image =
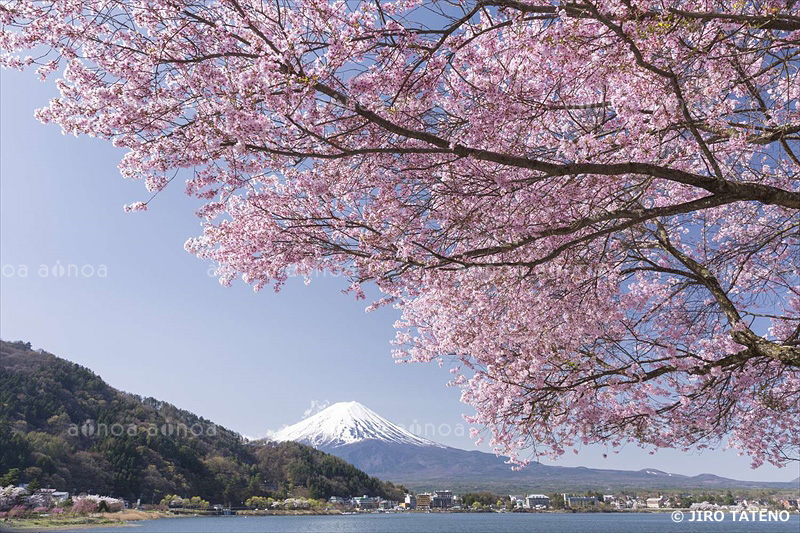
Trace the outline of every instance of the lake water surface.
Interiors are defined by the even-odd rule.
[[[734,533],[757,532],[800,532],[800,515],[791,515],[788,522],[733,522],[731,516],[726,514],[722,522],[688,522],[690,516],[687,512],[682,523],[674,523],[669,513],[548,514],[496,513],[432,514],[401,513],[330,516],[249,516],[169,518],[139,522],[129,527],[94,528],[73,531],[77,533],[208,533],[305,533],[309,532],[336,533],[352,532],[357,533],[525,533],[529,532],[576,533],[590,532],[605,533],[693,533],[716,532]]]

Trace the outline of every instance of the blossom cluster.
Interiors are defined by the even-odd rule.
[[[7,68],[39,65],[42,77],[61,69],[60,96],[37,113],[40,120],[59,124],[65,132],[98,136],[128,150],[120,165],[123,177],[143,180],[154,199],[180,169],[192,169],[185,192],[202,199],[203,235],[187,242],[186,250],[216,263],[220,282],[282,287],[290,271],[309,276],[321,269],[349,276],[358,297],[363,283],[374,281],[387,296],[375,305],[395,305],[402,313],[396,340],[398,359],[409,361],[453,360],[454,383],[478,413],[469,421],[487,428],[497,452],[514,453],[535,446],[556,455],[599,441],[615,449],[630,441],[653,447],[701,448],[727,442],[754,459],[783,465],[800,443],[800,354],[800,252],[797,238],[800,176],[800,2],[707,0],[591,0],[562,4],[536,1],[398,2],[191,0],[13,0],[0,6],[0,43]],[[131,203],[127,210],[144,210],[152,200]],[[48,51],[37,60],[23,55],[29,50]]]

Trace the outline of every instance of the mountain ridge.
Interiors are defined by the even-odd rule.
[[[79,493],[88,491],[155,504],[165,495],[199,496],[214,503],[239,503],[251,496],[283,497],[290,496],[320,498],[361,495],[402,497],[402,489],[366,474],[339,458],[295,442],[273,443],[245,443],[239,434],[165,402],[124,392],[110,386],[91,370],[43,351],[33,351],[29,343],[0,341],[0,475],[12,484],[36,481],[42,486]]]
[[[273,434],[275,440],[295,440],[342,458],[373,476],[392,479],[410,488],[421,490],[431,490],[444,487],[467,490],[521,491],[532,490],[595,490],[601,488],[615,489],[724,488],[797,488],[798,483],[741,481],[706,473],[690,476],[671,473],[655,468],[636,470],[605,469],[548,465],[535,462],[520,470],[513,471],[505,458],[477,450],[470,451],[447,446],[416,436],[384,418],[358,402],[339,402],[316,414]],[[375,419],[380,419],[381,425],[403,430],[402,438],[369,438],[370,431],[359,433],[355,430]],[[367,420],[358,420],[360,414],[365,416]],[[349,416],[341,416],[341,412],[348,412]]]

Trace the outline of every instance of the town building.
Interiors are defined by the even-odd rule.
[[[707,501],[699,502],[690,504],[689,510],[692,511],[720,510],[721,506],[711,503]]]
[[[379,502],[377,498],[373,498],[366,495],[361,497],[357,497],[353,498],[353,502],[355,506],[361,509],[374,509],[378,508],[378,504]]]
[[[398,502],[393,500],[380,500],[377,508],[381,510],[393,510],[398,507]]]
[[[444,490],[442,491],[434,491],[431,500],[431,507],[433,508],[448,509],[454,506],[454,498],[452,492],[448,490]]]
[[[661,508],[666,506],[668,499],[662,495],[658,497],[652,497],[646,499],[646,504],[647,508]]]
[[[521,495],[509,495],[509,499],[513,508],[523,508],[524,506],[525,501],[525,497]]]
[[[429,510],[431,507],[432,499],[432,495],[429,493],[424,493],[416,495],[416,509],[423,510]]]
[[[66,491],[54,491],[52,494],[52,499],[55,504],[64,502],[70,498],[70,493]]]
[[[800,506],[797,499],[783,499],[779,502],[783,508],[791,510],[800,508]]]
[[[406,494],[405,496],[404,507],[407,509],[416,509],[417,505],[417,500],[414,494]]]
[[[565,494],[562,494],[564,501],[566,506],[572,508],[579,508],[592,507],[597,505],[598,501],[596,497],[591,497],[577,496]]]
[[[527,509],[532,509],[543,508],[545,509],[550,508],[551,503],[549,497],[543,494],[530,494],[525,497],[523,507]]]

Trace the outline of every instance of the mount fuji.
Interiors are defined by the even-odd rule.
[[[296,441],[316,447],[329,449],[349,445],[368,440],[422,447],[431,447],[446,448],[442,445],[417,436],[384,418],[358,402],[351,401],[336,403],[294,425],[284,428],[273,435],[273,441]]]
[[[708,474],[689,476],[668,473],[652,468],[636,471],[553,466],[535,462],[521,470],[513,471],[507,459],[489,453],[452,448],[418,436],[391,422],[358,402],[340,402],[332,405],[314,415],[274,433],[270,440],[300,442],[341,458],[373,476],[405,485],[409,488],[420,490],[449,488],[455,490],[492,490],[496,492],[556,491],[688,488],[776,488],[797,489],[797,483],[770,483],[739,481]]]

